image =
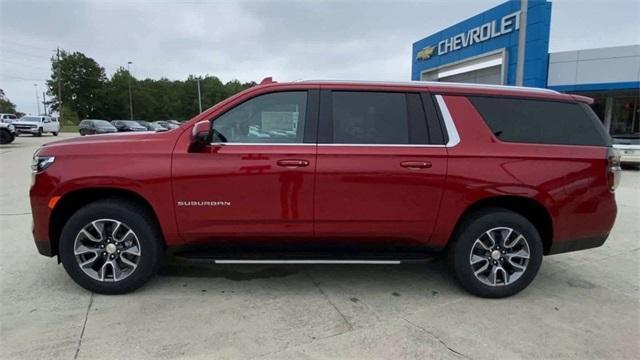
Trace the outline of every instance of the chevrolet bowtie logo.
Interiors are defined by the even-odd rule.
[[[427,46],[421,50],[417,53],[416,60],[426,60],[433,56],[435,53],[435,47]]]

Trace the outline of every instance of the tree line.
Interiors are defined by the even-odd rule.
[[[49,100],[46,105],[53,111],[60,111],[60,100],[62,100],[62,124],[77,124],[80,120],[88,118],[110,120],[130,118],[129,95],[129,84],[131,87],[134,119],[151,121],[171,119],[186,120],[199,113],[197,83],[199,79],[203,110],[238,92],[256,85],[255,82],[240,83],[237,79],[224,83],[214,76],[209,75],[202,77],[191,75],[185,80],[153,79],[137,79],[126,69],[121,67],[109,78],[102,67],[93,59],[79,52],[60,51],[59,55],[51,59],[52,76],[47,82]]]

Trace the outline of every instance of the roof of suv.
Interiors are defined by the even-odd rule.
[[[358,81],[336,80],[301,80],[299,81],[281,83],[273,82],[264,82],[257,86],[283,86],[297,84],[318,85],[324,87],[330,87],[336,89],[343,89],[354,88],[371,90],[380,89],[406,90],[411,91],[417,88],[436,93],[446,94],[503,96],[524,97],[546,99],[552,99],[566,101],[575,101],[587,103],[592,103],[593,99],[586,97],[577,95],[565,94],[549,89],[529,87],[465,83],[438,82],[426,81],[389,82],[377,81]]]

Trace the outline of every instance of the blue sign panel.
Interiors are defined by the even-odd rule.
[[[421,73],[461,62],[487,54],[504,51],[505,57],[505,74],[504,83],[510,85],[515,85],[517,57],[521,16],[521,4],[519,0],[509,1],[418,41],[413,44],[412,75],[412,80],[421,80]],[[525,86],[546,87],[548,70],[548,52],[551,12],[551,3],[543,0],[529,0],[527,10],[527,33],[525,45],[524,77],[523,82]]]

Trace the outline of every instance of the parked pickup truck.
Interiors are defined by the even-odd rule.
[[[55,136],[57,136],[60,130],[60,125],[57,119],[47,116],[38,116],[28,115],[12,122],[18,134],[32,134],[35,136],[42,136],[43,133],[51,133]]]
[[[602,246],[611,231],[617,211],[614,193],[620,177],[620,162],[607,131],[589,106],[592,99],[543,89],[425,82],[390,83],[306,81],[283,83],[264,82],[221,102],[174,130],[73,138],[48,144],[38,150],[33,159],[33,183],[30,192],[36,246],[41,254],[58,257],[71,278],[90,291],[109,294],[124,293],[140,287],[156,272],[165,254],[222,263],[349,263],[393,264],[424,259],[440,253],[448,256],[452,272],[467,291],[483,297],[506,297],[530,285],[546,255]]]

